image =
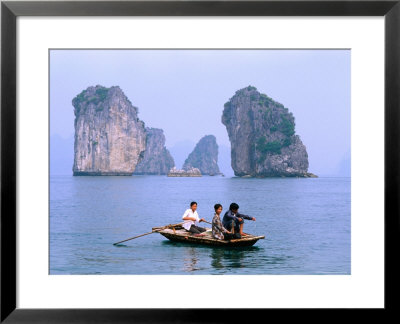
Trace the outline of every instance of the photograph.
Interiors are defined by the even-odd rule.
[[[8,1],[2,1],[1,9],[1,139],[2,172],[1,253],[2,272],[0,322],[105,323],[158,322],[162,323],[235,322],[245,315],[296,312],[302,313],[373,310],[379,320],[398,310],[394,293],[399,281],[393,263],[399,247],[399,102],[400,0],[390,1],[241,1],[43,1]],[[225,289],[239,282],[250,300],[227,298],[209,291],[215,287]],[[196,299],[183,297],[182,289],[170,289],[168,283],[178,282],[185,287],[193,285],[196,280]],[[370,311],[361,316],[372,318]]]
[[[55,49],[49,49],[49,275],[351,275],[351,49],[91,49]]]

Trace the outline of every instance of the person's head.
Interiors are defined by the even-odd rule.
[[[190,203],[190,207],[194,212],[197,208],[197,202],[194,202],[194,201]]]
[[[219,215],[222,211],[223,208],[221,204],[215,204],[214,206],[215,212]]]
[[[238,211],[239,207],[239,205],[235,203],[231,203],[229,208],[231,211],[236,213]]]

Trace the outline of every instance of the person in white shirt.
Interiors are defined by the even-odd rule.
[[[197,202],[191,202],[190,207],[190,208],[185,211],[182,218],[184,221],[182,226],[188,231],[192,233],[196,236],[203,236],[202,232],[206,232],[206,229],[198,226],[199,222],[205,221],[204,218],[200,219],[198,214],[196,210],[197,210]]]

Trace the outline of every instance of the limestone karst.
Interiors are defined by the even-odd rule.
[[[218,165],[218,146],[214,135],[207,135],[200,139],[192,152],[190,153],[183,166],[183,169],[194,168],[198,168],[203,175],[210,175],[221,174]]]
[[[226,127],[231,144],[231,163],[235,176],[268,177],[310,177],[315,176],[308,172],[309,163],[307,151],[299,136],[295,132],[295,119],[292,113],[285,107],[266,95],[261,93],[252,85],[237,91],[229,101],[225,103],[222,118],[222,122]]]

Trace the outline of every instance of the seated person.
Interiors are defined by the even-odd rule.
[[[215,212],[214,216],[212,220],[212,235],[215,239],[224,240],[229,240],[235,238],[240,238],[240,236],[237,232],[237,234],[233,234],[225,228],[223,226],[220,219],[220,215],[223,209],[221,204],[215,204],[214,206]]]
[[[238,213],[239,205],[235,203],[231,203],[229,210],[224,215],[222,223],[224,227],[228,230],[233,232],[234,233],[238,233],[242,236],[246,236],[248,234],[243,233],[243,227],[244,219],[253,220],[253,221],[257,220],[253,217]]]
[[[196,210],[197,208],[197,202],[191,202],[190,207],[190,208],[185,211],[182,218],[184,222],[182,226],[188,231],[192,233],[196,236],[203,236],[202,232],[206,232],[206,229],[201,227],[197,226],[200,222],[204,221],[204,218],[200,219],[198,214]]]

